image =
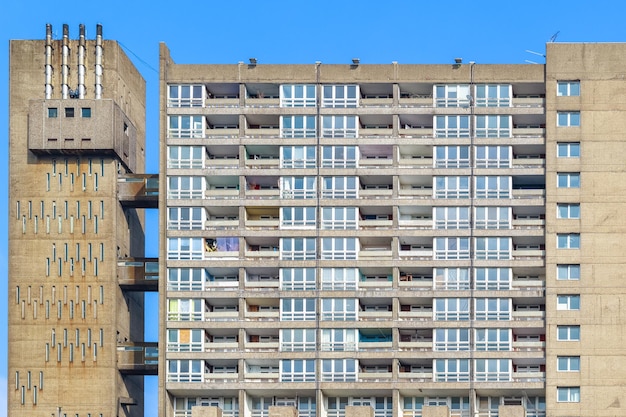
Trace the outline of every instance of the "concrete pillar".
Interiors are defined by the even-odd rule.
[[[191,412],[192,417],[222,417],[222,411],[219,407],[211,406],[193,406]]]

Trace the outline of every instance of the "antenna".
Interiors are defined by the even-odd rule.
[[[548,43],[552,43],[556,41],[556,39],[558,36],[560,32],[561,31],[558,31],[552,35],[549,40]]]

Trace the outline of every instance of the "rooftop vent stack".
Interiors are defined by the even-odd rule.
[[[78,58],[78,99],[85,99],[85,44],[85,28],[84,24],[79,24],[79,35]]]
[[[69,96],[69,87],[68,83],[69,73],[69,27],[67,24],[63,24],[62,52],[62,98],[66,100]]]
[[[52,89],[53,91],[52,82],[52,24],[46,24],[45,52],[45,99],[52,99]]]
[[[103,55],[102,38],[102,25],[97,24],[96,29],[96,39],[95,62],[95,99],[101,99],[102,93],[102,77],[103,73],[102,60]]]

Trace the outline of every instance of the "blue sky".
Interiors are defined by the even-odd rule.
[[[251,0],[229,1],[190,0],[166,1],[112,0],[93,2],[68,0],[60,2],[17,0],[5,0],[0,8],[0,138],[3,143],[0,160],[0,199],[6,202],[7,191],[8,79],[8,39],[42,39],[45,35],[45,23],[52,23],[56,39],[60,37],[63,23],[70,24],[70,37],[77,38],[79,23],[86,24],[87,38],[94,39],[96,23],[102,23],[104,38],[120,41],[147,81],[147,134],[148,172],[158,172],[158,42],[165,41],[177,63],[236,63],[255,56],[260,63],[349,63],[352,58],[360,57],[361,63],[452,63],[455,56],[479,63],[524,63],[528,60],[543,63],[543,57],[525,51],[543,52],[547,41],[558,31],[557,42],[626,42],[626,26],[623,21],[626,3],[621,0],[572,1],[552,0],[477,0],[471,1],[375,0]],[[7,221],[7,203],[0,205],[0,300],[7,300]],[[0,417],[6,416],[5,396],[6,376],[6,306],[0,309]],[[156,377],[147,382],[146,416],[156,416]],[[149,256],[157,256],[156,235],[148,227],[147,241],[153,243],[146,249]],[[147,328],[147,340],[156,340],[156,325]],[[157,221],[154,213],[149,216],[149,221]],[[157,305],[153,295],[147,302]],[[147,313],[154,318],[156,311],[152,310]]]

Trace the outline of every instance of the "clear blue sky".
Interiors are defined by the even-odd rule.
[[[543,63],[543,57],[524,52],[528,50],[543,53],[546,42],[558,31],[557,42],[626,42],[626,26],[623,18],[626,7],[624,0],[597,1],[527,0],[523,1],[481,0],[470,1],[422,0],[349,1],[345,0],[208,0],[146,1],[138,0],[76,1],[4,0],[0,12],[0,137],[3,143],[0,160],[0,209],[0,300],[7,300],[7,233],[8,39],[42,39],[45,35],[45,23],[52,23],[56,38],[60,37],[63,22],[70,25],[70,37],[77,38],[79,23],[86,24],[87,38],[94,39],[96,23],[102,23],[104,37],[121,43],[147,82],[147,134],[148,172],[158,172],[158,43],[163,40],[169,46],[174,60],[179,63],[236,63],[255,56],[261,63],[348,63],[357,56],[364,63],[452,63],[455,56],[479,63],[523,63],[527,60]],[[0,350],[0,417],[6,416],[6,304],[0,303]],[[156,416],[156,380],[153,376],[147,382],[146,416]],[[157,256],[156,235],[149,231],[147,235],[149,256]],[[146,330],[147,340],[156,340],[156,329],[154,325]],[[156,305],[156,297],[151,297],[148,302]],[[147,313],[154,318],[156,309]],[[156,221],[156,215],[150,215],[149,220]]]

